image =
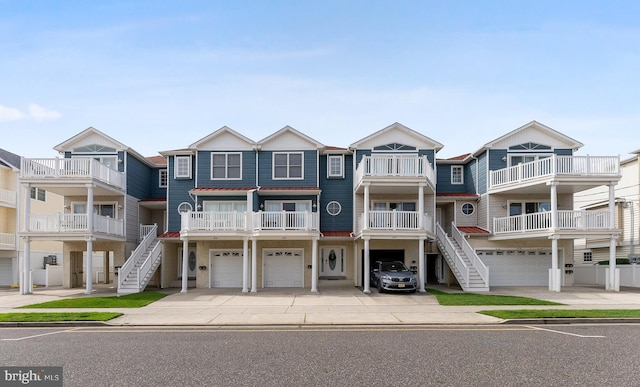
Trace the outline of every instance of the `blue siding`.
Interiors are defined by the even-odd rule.
[[[556,155],[565,156],[572,156],[573,154],[573,153],[572,149],[555,149],[554,152]]]
[[[492,171],[503,169],[508,166],[508,161],[506,160],[507,156],[507,150],[503,149],[487,149],[488,155],[488,160],[489,170]]]
[[[476,178],[476,184],[478,188],[478,194],[483,194],[487,192],[488,183],[487,168],[487,153],[486,151],[477,156],[478,170],[478,175]]]
[[[163,167],[159,167],[157,168],[151,168],[151,175],[150,194],[149,198],[157,199],[162,198],[166,198],[167,191],[166,187],[160,187],[160,181],[159,177],[160,173],[160,170],[167,169]]]
[[[256,167],[255,163],[256,157],[256,153],[252,151],[245,151],[241,152],[233,151],[227,151],[233,153],[242,153],[242,171],[240,180],[211,180],[211,153],[224,153],[226,152],[198,151],[197,156],[198,160],[197,165],[197,179],[199,188],[218,187],[254,187],[256,178],[255,173]]]
[[[169,170],[167,195],[168,231],[180,231],[181,225],[181,220],[180,215],[177,210],[180,203],[185,202],[189,203],[193,206],[194,205],[193,201],[190,197],[188,191],[194,188],[195,183],[195,179],[175,179],[173,174],[174,168],[174,156],[170,156],[168,159],[168,172]],[[192,168],[194,168],[193,163],[192,164]]]
[[[436,191],[439,193],[471,193],[475,194],[475,189],[471,190],[468,189],[469,180],[472,180],[472,176],[470,175],[468,166],[463,165],[464,180],[464,184],[451,184],[451,164],[437,164],[437,184]],[[460,164],[454,164],[457,165],[462,165]]]
[[[467,163],[464,167],[464,184],[466,188],[466,192],[471,193],[475,193],[477,192],[476,188],[477,184],[477,173],[479,172],[476,167],[477,165],[477,160],[471,158],[471,161]]]
[[[353,160],[353,156],[349,155],[344,155],[344,166],[345,176],[343,179],[331,178],[327,178],[327,155],[322,155],[320,159],[320,184],[321,192],[318,210],[320,214],[320,227],[321,231],[352,231],[353,224],[352,220],[353,212],[353,170],[352,166]],[[342,208],[340,213],[335,216],[330,215],[326,210],[326,206],[330,201],[335,201],[339,202]]]
[[[304,166],[303,179],[286,179],[282,180],[278,179],[274,180],[272,177],[273,153],[281,153],[281,151],[274,152],[270,151],[264,151],[259,153],[259,167],[259,181],[258,185],[262,187],[317,187],[317,151],[303,151],[303,164]],[[301,152],[295,150],[285,151],[288,152]]]
[[[157,187],[158,181],[152,181],[152,169],[147,165],[132,155],[128,153],[126,155],[126,163],[127,193],[132,196],[139,199],[151,198],[151,187],[154,183]]]

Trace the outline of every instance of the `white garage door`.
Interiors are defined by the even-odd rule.
[[[0,286],[10,286],[12,283],[12,258],[0,258]]]
[[[551,267],[551,250],[481,250],[476,253],[489,269],[490,286],[547,286],[549,282],[549,270]]]
[[[226,250],[224,251],[210,251],[210,288],[242,288],[243,256],[242,250]]]
[[[263,256],[263,287],[304,287],[303,276],[304,278],[304,261],[303,250],[298,249],[294,250],[265,250]]]

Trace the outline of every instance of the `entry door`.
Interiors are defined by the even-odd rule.
[[[324,247],[320,249],[320,276],[325,277],[344,277],[346,264],[345,259],[345,247]]]
[[[188,279],[196,279],[196,248],[190,246],[188,256]],[[183,258],[182,260],[183,253],[182,255],[183,250],[180,247],[179,252],[177,274],[178,272],[178,278],[182,278]]]

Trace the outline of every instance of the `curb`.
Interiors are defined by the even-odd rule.
[[[640,318],[542,318],[538,319],[508,319],[501,322],[500,324],[511,325],[542,325],[565,324],[616,324],[623,323],[636,324],[640,323]]]

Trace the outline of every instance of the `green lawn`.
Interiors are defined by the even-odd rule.
[[[559,318],[640,318],[640,310],[636,309],[590,310],[570,310],[553,309],[549,310],[491,310],[477,312],[479,313],[499,318],[506,319]]]
[[[166,296],[165,294],[149,291],[121,296],[99,297],[81,297],[64,299],[23,306],[21,308],[106,308],[138,308],[149,304]]]
[[[440,305],[449,306],[475,306],[498,305],[562,305],[562,304],[531,298],[514,296],[492,295],[473,293],[447,293],[433,289],[427,289],[428,292],[435,295]]]
[[[50,313],[47,312],[43,313],[4,313],[0,314],[0,322],[53,322],[76,321],[107,321],[122,315],[122,313],[102,312],[61,313]]]

